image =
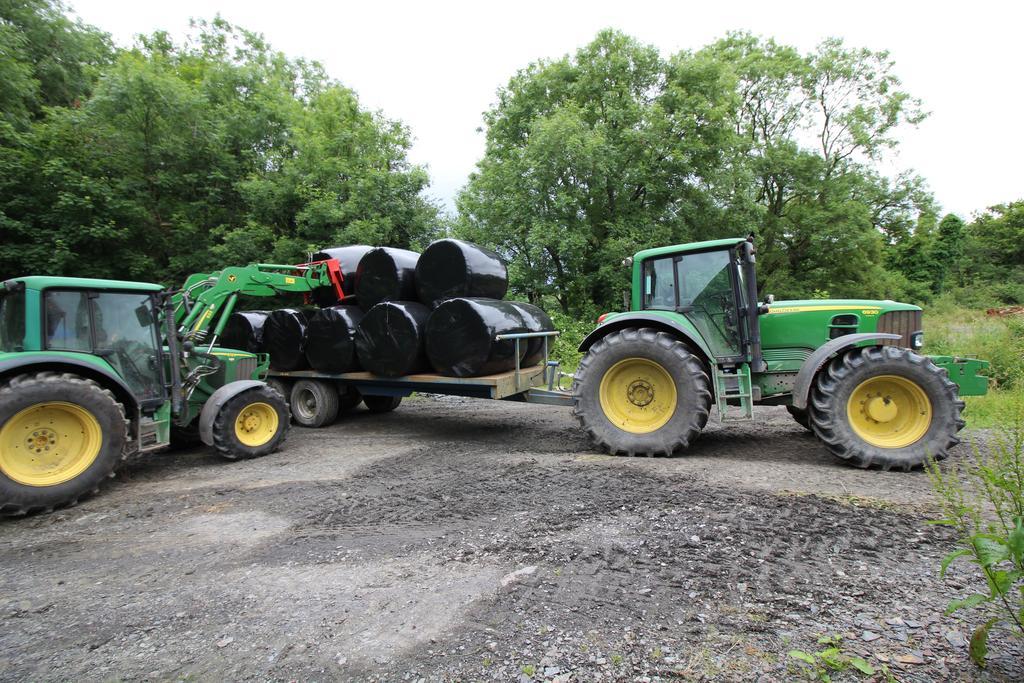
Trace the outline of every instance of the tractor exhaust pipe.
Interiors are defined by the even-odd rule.
[[[751,361],[751,370],[755,373],[766,373],[767,367],[763,357],[759,322],[760,308],[757,297],[756,268],[755,250],[752,233],[742,245],[744,276],[747,302],[746,311],[748,326],[749,342]]]

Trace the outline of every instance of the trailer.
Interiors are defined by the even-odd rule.
[[[463,378],[446,376],[434,373],[422,373],[390,378],[377,376],[368,372],[324,373],[313,370],[281,371],[269,369],[266,383],[283,395],[289,403],[293,421],[301,427],[322,427],[333,423],[341,413],[354,408],[362,401],[371,412],[388,412],[397,408],[402,399],[416,392],[484,399],[517,401],[571,407],[572,403],[571,387],[564,384],[573,377],[561,371],[559,362],[549,359],[548,342],[560,333],[558,331],[496,335],[495,341],[515,341],[516,368],[503,373]],[[518,361],[522,356],[520,344],[534,338],[544,338],[543,362],[530,367],[520,367]]]

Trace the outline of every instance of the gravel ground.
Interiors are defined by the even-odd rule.
[[[612,680],[659,679],[788,681],[801,675],[788,649],[818,650],[820,635],[843,637],[843,646],[903,681],[964,680],[1024,680],[1024,649],[994,636],[990,666],[982,673],[968,661],[964,639],[976,622],[942,616],[942,609],[974,580],[965,565],[939,580],[937,565],[952,546],[947,530],[924,524],[932,502],[926,475],[854,470],[836,461],[781,408],[758,408],[754,422],[720,425],[715,421],[685,456],[671,459],[618,459],[593,452],[565,409],[424,396],[407,400],[395,413],[374,416],[361,409],[327,430],[293,429],[282,451],[256,461],[228,463],[201,449],[151,457],[132,466],[98,496],[68,511],[0,523],[4,551],[0,557],[0,678],[7,680]]]

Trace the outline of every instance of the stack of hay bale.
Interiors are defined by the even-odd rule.
[[[340,373],[362,369],[387,378],[432,371],[448,376],[463,377],[481,376],[509,371],[516,367],[516,344],[513,340],[495,341],[497,335],[554,330],[550,317],[539,308],[528,303],[503,300],[508,288],[507,268],[495,252],[460,240],[444,239],[433,242],[422,254],[396,248],[355,246],[326,249],[314,255],[314,260],[337,259],[345,276],[342,302],[327,288],[313,293],[320,310],[284,309],[268,313],[251,311],[233,314],[220,341],[224,346],[270,353],[272,369],[284,371],[311,368],[324,373]],[[535,365],[543,359],[544,339],[520,340],[518,358],[521,368]]]

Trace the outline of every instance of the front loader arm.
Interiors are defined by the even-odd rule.
[[[175,321],[180,333],[189,336],[205,337],[212,326],[214,338],[220,335],[237,302],[238,296],[272,297],[281,293],[296,292],[307,294],[318,288],[332,287],[340,300],[344,298],[342,287],[343,276],[337,260],[330,260],[298,265],[260,264],[232,267],[210,273],[197,273],[188,277],[182,290],[174,295]]]

